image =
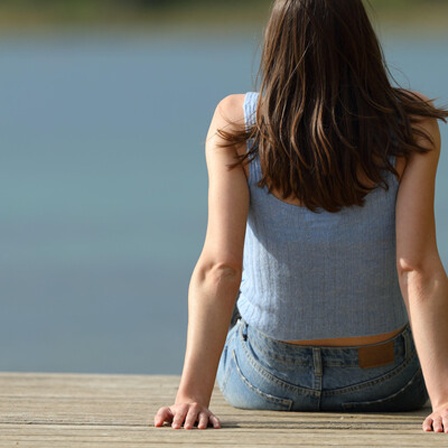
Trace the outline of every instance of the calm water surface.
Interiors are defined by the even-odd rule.
[[[27,36],[3,35],[0,40],[0,200],[0,282],[2,294],[0,305],[0,370],[135,373],[180,373],[186,326],[186,293],[188,280],[201,247],[205,229],[207,185],[202,143],[216,102],[227,94],[252,90],[257,57],[258,31],[212,35],[197,33],[99,34],[67,33]],[[399,81],[448,103],[448,36],[422,39],[396,36],[385,39],[385,50],[391,65],[406,73],[407,79],[394,70]],[[439,243],[444,263],[448,267],[448,151],[446,142],[438,177],[437,218]],[[443,138],[448,142],[447,127],[442,128]]]

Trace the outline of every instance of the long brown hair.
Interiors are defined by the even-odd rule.
[[[347,206],[363,205],[366,194],[377,186],[388,188],[384,175],[387,170],[397,175],[391,156],[409,157],[412,152],[426,152],[425,147],[418,143],[416,137],[431,138],[422,131],[414,129],[414,125],[425,116],[445,120],[448,112],[437,108],[417,95],[391,85],[381,48],[361,0],[275,0],[266,31],[260,70],[261,84],[255,124],[252,128],[232,132],[220,131],[229,146],[253,138],[254,145],[236,164],[245,164],[259,156],[263,175],[258,186],[281,192],[284,199],[293,198],[311,210],[321,208],[334,213]]]

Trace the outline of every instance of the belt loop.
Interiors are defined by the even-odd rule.
[[[314,347],[312,350],[313,365],[314,369],[313,381],[312,386],[314,390],[319,392],[319,400],[322,389],[323,385],[323,360],[322,351],[320,348]]]
[[[409,358],[411,356],[412,350],[413,341],[412,340],[413,337],[410,328],[409,324],[408,324],[403,331],[401,335],[404,340],[404,350],[403,357],[405,360]]]
[[[312,349],[313,359],[313,364],[315,375],[320,377],[323,373],[323,372],[321,349],[316,347]]]

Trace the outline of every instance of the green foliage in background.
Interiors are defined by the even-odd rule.
[[[198,22],[211,21],[215,23],[224,20],[228,21],[249,20],[253,22],[262,21],[267,17],[272,0],[0,0],[0,27],[40,24],[77,23],[108,23],[113,22],[118,23],[156,21],[162,20],[166,22],[171,20],[178,21],[188,18],[189,22],[194,21]],[[365,0],[366,4],[370,4],[376,12],[403,21],[413,17],[417,21],[422,19],[422,15],[427,16],[446,24],[448,20],[448,0]]]
[[[16,9],[31,8],[36,9],[41,7],[45,8],[51,5],[60,9],[67,8],[72,10],[78,7],[84,8],[88,5],[93,8],[96,7],[106,7],[124,9],[132,8],[151,9],[158,9],[162,8],[167,9],[183,6],[210,6],[214,4],[220,4],[224,6],[238,6],[242,8],[257,5],[263,7],[272,3],[272,0],[168,0],[0,0],[0,7],[7,6]],[[380,7],[395,8],[399,7],[406,8],[415,5],[425,5],[429,7],[446,4],[446,0],[365,0],[375,6]]]

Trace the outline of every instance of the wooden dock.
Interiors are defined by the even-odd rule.
[[[426,411],[403,414],[329,414],[257,412],[236,410],[226,404],[220,394],[216,393],[211,407],[222,420],[223,430],[181,430],[175,431],[168,427],[159,429],[152,427],[152,417],[159,406],[169,404],[174,398],[179,378],[166,376],[135,376],[1,373],[0,378],[0,448],[117,448],[170,447],[184,446],[195,447],[328,447],[448,447],[448,435],[425,433],[421,430],[422,417]]]

